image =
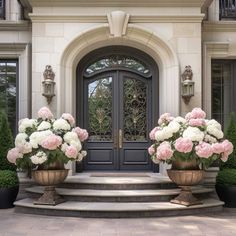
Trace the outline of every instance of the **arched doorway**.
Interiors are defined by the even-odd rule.
[[[155,117],[158,117],[158,68],[154,60],[147,54],[137,49],[123,46],[110,46],[95,50],[90,53],[81,60],[77,67],[77,86],[76,90],[77,112],[77,119],[80,125],[89,131],[90,137],[85,146],[88,152],[88,156],[84,162],[82,168],[86,170],[126,170],[130,171],[137,170],[153,170],[159,168],[153,166],[147,153],[147,149],[150,144],[148,133],[154,125],[155,121]]]

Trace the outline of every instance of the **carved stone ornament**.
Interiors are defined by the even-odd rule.
[[[122,11],[114,11],[108,14],[107,15],[110,30],[110,34],[115,37],[121,37],[126,34],[126,32],[128,24],[129,18],[129,14],[126,13]]]
[[[55,77],[55,73],[53,72],[52,67],[51,65],[46,65],[45,70],[43,74],[45,80],[49,80],[48,79],[53,81]]]
[[[185,80],[192,80],[193,74],[192,70],[190,65],[186,66],[185,65],[185,70],[182,75],[182,79]]]

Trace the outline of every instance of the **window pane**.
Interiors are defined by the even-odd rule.
[[[10,61],[12,62],[6,61],[1,61],[0,64],[0,108],[4,110],[6,113],[8,117],[9,123],[12,130],[13,134],[16,134],[17,110],[16,104],[17,96],[17,73],[16,75],[17,69],[17,62],[15,61]]]
[[[232,110],[233,112],[232,105],[232,100],[231,96],[233,87],[233,80],[232,82],[233,74],[233,61],[218,61],[216,60],[212,62],[212,118],[216,119],[218,121],[224,126],[227,124],[227,120],[229,115]]]

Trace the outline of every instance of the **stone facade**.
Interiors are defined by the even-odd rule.
[[[160,80],[159,91],[159,113],[169,112],[175,115],[183,115],[196,106],[205,108],[209,118],[211,114],[211,58],[234,58],[236,53],[235,21],[219,21],[219,0],[209,1],[198,0],[190,1],[156,1],[152,0],[142,1],[96,1],[92,0],[66,1],[6,0],[6,19],[0,22],[0,58],[19,58],[19,118],[30,116],[34,117],[40,107],[47,105],[47,101],[42,95],[42,88],[43,72],[46,65],[50,64],[55,72],[56,94],[50,106],[53,112],[58,115],[64,112],[76,113],[76,68],[81,59],[92,50],[109,45],[123,45],[133,47],[144,51],[154,58],[159,68],[159,76]],[[193,80],[195,84],[195,94],[187,105],[182,101],[180,88],[181,76],[186,65],[191,65],[193,72]]]

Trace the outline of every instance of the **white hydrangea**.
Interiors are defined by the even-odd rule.
[[[32,146],[29,142],[25,142],[27,143],[24,143],[22,153],[25,154],[32,152]]]
[[[182,117],[179,116],[173,119],[175,120],[172,120],[179,123],[183,123],[183,124],[187,123],[187,120]]]
[[[69,145],[67,143],[63,143],[61,147],[61,149],[64,153]]]
[[[78,138],[78,141],[76,141],[72,140],[69,144],[72,146],[73,146],[77,149],[78,153],[82,148],[82,146],[80,141]]]
[[[87,151],[83,150],[82,152],[81,150],[81,153],[83,157],[87,156]]]
[[[224,138],[223,137],[224,135],[221,129],[218,129],[217,126],[213,125],[209,125],[208,127],[207,125],[207,132],[211,135],[212,135],[218,139]]]
[[[40,151],[36,153],[37,154],[30,157],[30,158],[33,164],[38,165],[44,163],[46,160],[47,162],[47,157],[46,153],[42,152],[44,151]]]
[[[207,126],[212,126],[217,129],[219,130],[223,129],[221,128],[221,124],[215,120],[213,119],[211,120],[207,120],[206,123]]]
[[[84,156],[80,153],[79,152],[76,160],[79,162],[81,162],[82,161]]]
[[[178,132],[180,128],[181,127],[179,123],[175,121],[171,121],[168,125],[168,126],[172,131],[174,133]]]
[[[196,141],[199,142],[203,140],[204,138],[204,132],[203,132],[199,129],[196,127],[188,127],[183,133],[183,137],[186,138],[188,138],[192,140],[192,141]]]
[[[18,133],[15,139],[15,146],[18,147],[25,144],[26,142],[26,138],[27,140],[28,136],[26,133]]]
[[[75,142],[79,141],[78,135],[74,132],[67,132],[64,136],[63,138],[65,142],[69,143],[69,145],[71,141],[75,141]]]
[[[204,138],[204,141],[209,143],[212,144],[217,142],[217,139],[213,137],[210,135],[206,134]]]
[[[39,146],[43,140],[48,136],[54,133],[51,132],[53,131],[47,130],[43,131],[41,131],[32,133],[30,136],[30,144],[31,144],[33,148],[38,148],[38,144]]]
[[[51,124],[50,123],[46,121],[42,121],[38,127],[37,130],[39,131],[46,130],[51,128]]]
[[[34,128],[32,127],[37,125],[37,121],[34,119],[30,119],[26,118],[19,121],[19,131],[20,133],[24,133],[25,132],[27,128]]]
[[[56,130],[70,130],[71,128],[71,127],[67,121],[61,118],[56,120],[55,121],[53,124],[53,129]]]
[[[168,126],[164,127],[162,130],[158,130],[155,134],[155,139],[158,141],[163,141],[172,137],[173,135],[172,129],[169,127]]]

